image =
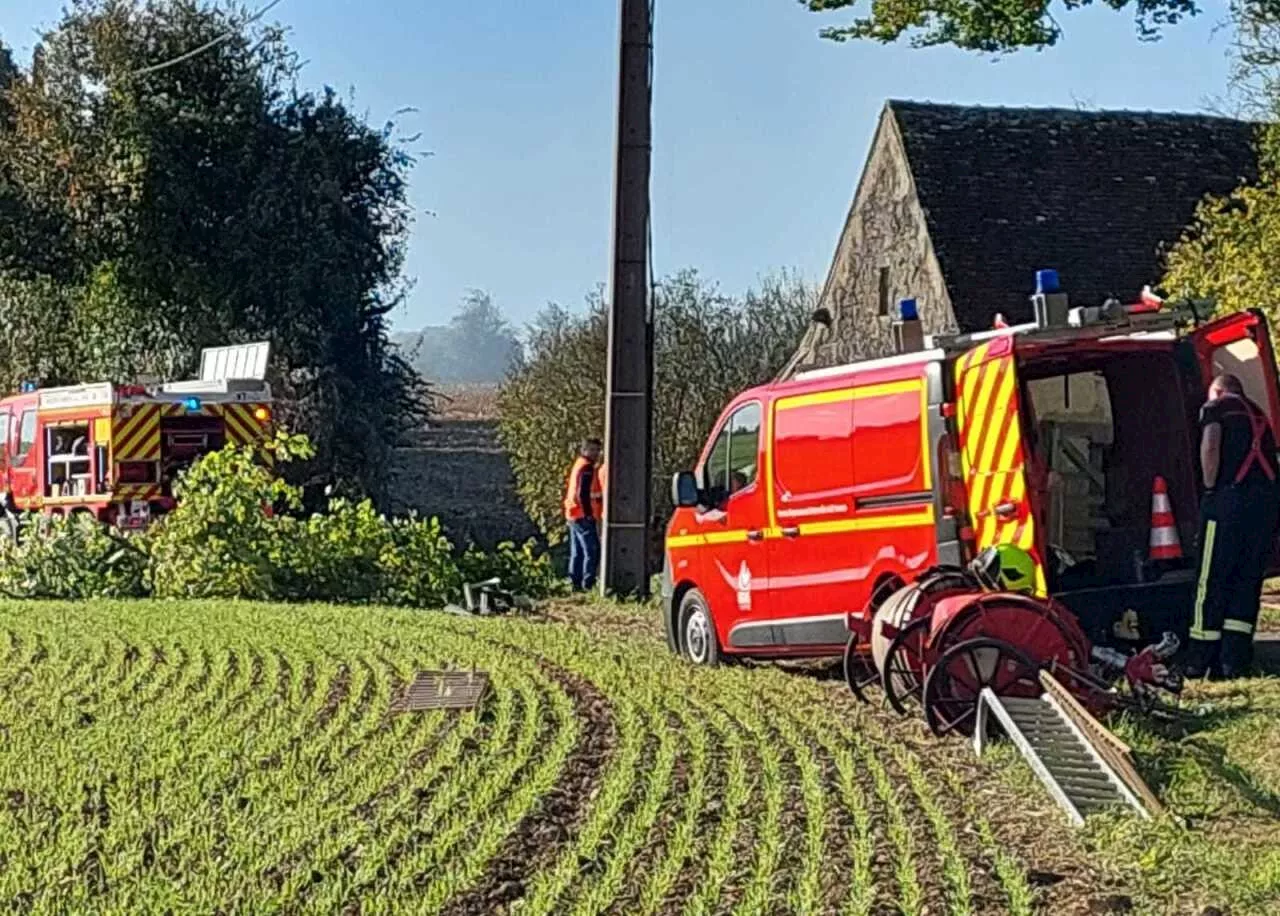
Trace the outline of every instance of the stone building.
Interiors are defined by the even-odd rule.
[[[1099,304],[1112,295],[1128,303],[1161,278],[1164,252],[1179,239],[1206,193],[1223,194],[1256,175],[1255,125],[1236,120],[1184,114],[964,107],[890,100],[884,108],[822,292],[822,303],[833,318],[829,327],[815,323],[806,334],[790,370],[834,364],[890,353],[889,327],[898,299],[916,298],[926,333],[989,329],[997,312],[1013,323],[1031,319],[1030,295],[1036,269],[1054,268],[1075,304]]]

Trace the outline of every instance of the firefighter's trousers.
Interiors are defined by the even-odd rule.
[[[1206,495],[1201,509],[1200,566],[1190,631],[1189,663],[1192,673],[1211,672],[1230,677],[1243,675],[1251,663],[1253,636],[1258,614],[1263,577],[1280,514],[1280,496],[1275,485],[1268,483],[1225,487]]]

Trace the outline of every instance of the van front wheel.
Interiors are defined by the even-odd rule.
[[[680,607],[680,643],[683,654],[694,664],[705,666],[716,666],[720,660],[720,650],[714,626],[705,598],[697,589],[691,589],[682,599]]]

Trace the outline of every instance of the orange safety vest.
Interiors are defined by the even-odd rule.
[[[581,475],[587,473],[592,475],[591,480],[590,496],[593,510],[597,508],[596,500],[598,481],[598,477],[594,472],[593,464],[584,457],[579,457],[575,461],[568,475],[564,504],[564,514],[567,521],[575,521],[586,517],[586,512],[580,500]],[[598,514],[593,514],[593,518],[599,518]]]
[[[603,520],[604,508],[604,494],[607,477],[606,476],[606,465],[601,463],[596,472],[592,490],[592,498],[594,517],[599,520]]]

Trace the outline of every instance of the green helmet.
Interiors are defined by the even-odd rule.
[[[1029,594],[1034,593],[1036,582],[1036,564],[1031,555],[1025,550],[1014,545],[1005,544],[989,547],[982,551],[970,566],[985,587],[996,590]]]

